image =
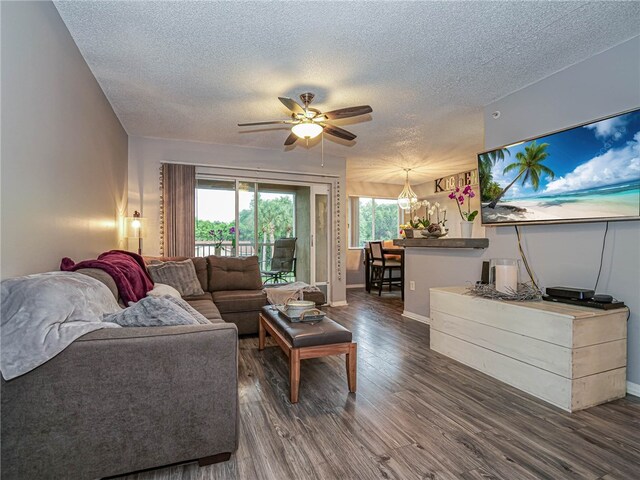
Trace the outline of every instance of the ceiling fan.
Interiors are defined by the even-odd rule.
[[[285,141],[283,145],[292,145],[299,138],[309,139],[314,138],[324,131],[326,133],[342,139],[350,141],[355,139],[356,135],[335,125],[328,123],[333,120],[339,120],[366,114],[372,112],[372,108],[367,105],[343,108],[323,113],[316,109],[309,106],[315,95],[312,93],[308,92],[299,95],[304,107],[294,100],[287,97],[278,97],[281,102],[291,111],[291,118],[287,120],[281,120],[246,123],[239,123],[238,127],[278,124],[288,124],[293,125],[290,134]]]

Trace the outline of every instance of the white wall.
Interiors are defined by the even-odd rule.
[[[127,135],[76,46],[52,2],[1,2],[1,93],[2,97],[1,196],[1,278],[24,274],[58,269],[62,257],[68,256],[76,260],[94,257],[99,253],[119,246],[119,215],[126,209],[127,157]]]
[[[537,83],[516,92],[485,107],[485,148],[492,148],[640,106],[640,37],[629,41],[555,74]],[[543,287],[557,285],[593,288],[598,270],[604,227],[604,223],[527,226],[522,229],[527,256]],[[429,315],[428,288],[434,286],[462,285],[479,279],[482,260],[498,257],[518,258],[516,238],[513,227],[486,228],[486,234],[490,241],[490,247],[484,251],[449,252],[413,249],[414,261],[408,261],[407,280],[416,280],[417,292],[406,292],[405,310],[425,317]],[[611,222],[598,292],[611,294],[625,301],[632,310],[628,326],[628,380],[640,384],[640,221]],[[498,121],[492,120],[491,113],[498,110],[502,113]]]
[[[144,240],[143,253],[150,255],[158,255],[160,248],[160,202],[159,179],[160,166],[162,162],[183,163],[204,166],[212,166],[249,169],[246,176],[254,176],[271,171],[312,175],[317,182],[325,181],[329,184],[337,178],[340,182],[341,190],[341,223],[346,226],[346,201],[345,190],[346,162],[344,158],[325,155],[323,168],[319,149],[296,148],[292,151],[286,151],[204,143],[197,142],[137,137],[129,137],[129,211],[139,210],[148,221],[148,236]],[[334,269],[332,277],[332,302],[341,302],[346,299],[345,280],[345,263],[347,247],[346,228],[341,228],[342,262],[341,280]],[[326,175],[326,179],[317,176]]]

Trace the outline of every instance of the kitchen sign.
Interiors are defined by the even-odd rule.
[[[458,187],[463,187],[467,185],[478,185],[478,173],[476,168],[474,170],[445,177],[435,180],[435,193],[444,192],[448,192]]]

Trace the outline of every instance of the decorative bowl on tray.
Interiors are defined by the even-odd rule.
[[[314,307],[314,308],[309,309],[301,311],[288,308],[287,305],[276,305],[275,308],[289,321],[293,323],[302,322],[308,322],[313,323],[321,321],[326,315],[326,313]]]
[[[287,318],[290,322],[317,322],[323,319],[326,314],[315,307],[315,302],[302,300],[288,300],[285,305],[276,305],[276,309]]]

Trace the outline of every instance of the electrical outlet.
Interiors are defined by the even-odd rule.
[[[410,281],[409,284],[409,288],[411,291],[415,291],[415,281]]]

